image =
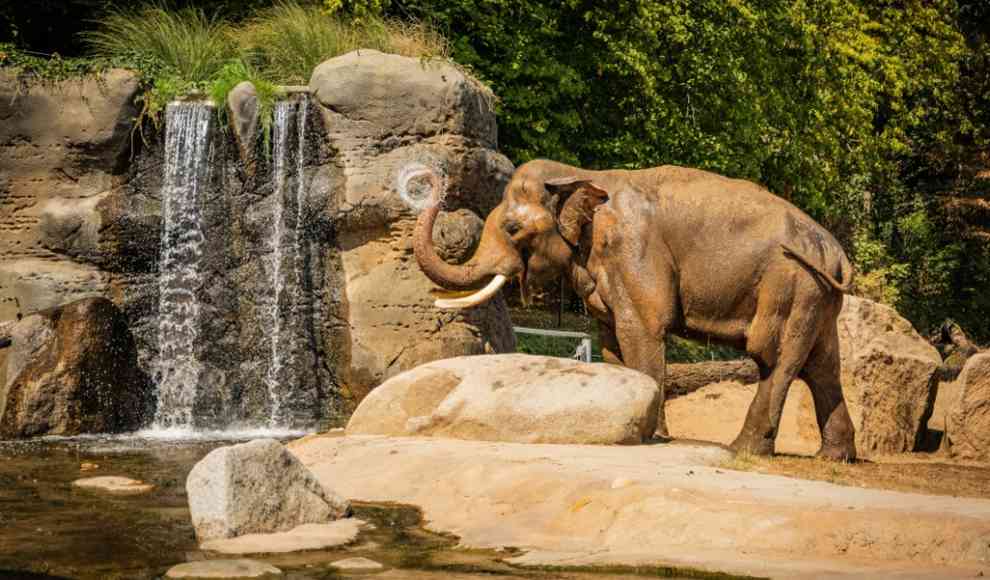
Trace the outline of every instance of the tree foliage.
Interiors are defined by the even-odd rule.
[[[977,310],[987,311],[976,290],[988,280],[986,239],[966,239],[965,224],[953,224],[944,211],[945,196],[957,190],[973,151],[987,151],[987,50],[978,20],[987,23],[988,10],[975,1],[937,0],[616,0],[606,3],[584,0],[394,0],[383,8],[387,14],[432,19],[449,35],[454,59],[474,69],[501,96],[500,145],[516,163],[543,156],[589,167],[646,167],[666,163],[694,166],[760,182],[807,211],[840,236],[862,273],[859,291],[898,306],[923,330],[949,315],[961,319],[983,339],[990,338],[990,323]]]

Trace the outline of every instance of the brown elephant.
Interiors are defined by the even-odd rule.
[[[478,304],[492,297],[509,278],[519,276],[524,292],[564,273],[598,321],[605,361],[625,365],[651,375],[663,389],[665,368],[664,347],[667,333],[724,344],[746,351],[759,366],[761,380],[742,429],[731,447],[759,454],[771,454],[791,380],[800,375],[811,388],[822,439],[821,456],[843,460],[855,459],[854,431],[841,390],[837,318],[854,272],[841,246],[830,233],[795,206],[753,183],[688,168],[665,166],[642,170],[593,171],[539,159],[519,166],[506,188],[501,202],[488,216],[476,254],[462,266],[446,263],[433,251],[432,228],[439,209],[435,191],[432,205],[420,214],[414,239],[415,255],[426,276],[446,289],[482,289],[467,297],[436,302],[439,307],[460,308]],[[662,404],[656,433],[667,434]]]

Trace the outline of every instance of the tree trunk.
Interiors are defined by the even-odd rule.
[[[668,399],[688,394],[704,386],[718,382],[731,381],[747,384],[759,382],[759,374],[757,366],[754,362],[748,359],[727,361],[717,361],[688,364],[668,364],[666,371],[666,395]]]

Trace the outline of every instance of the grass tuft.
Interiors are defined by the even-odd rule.
[[[99,20],[100,28],[83,34],[96,56],[107,57],[131,56],[135,64],[177,77],[187,82],[206,83],[235,55],[227,24],[205,14],[201,9],[190,7],[175,11],[166,10],[162,5],[138,9],[114,8]]]
[[[143,106],[141,117],[157,121],[168,102],[185,95],[206,92],[209,84],[236,54],[226,23],[207,15],[201,9],[190,7],[175,11],[169,10],[160,5],[141,8],[112,8],[99,21],[99,28],[83,35],[95,56],[119,62],[138,70],[147,89],[141,98]]]
[[[348,20],[335,15],[326,14],[319,6],[302,6],[290,0],[285,0],[262,12],[238,29],[234,35],[237,45],[250,61],[268,78],[286,84],[307,84],[314,68],[325,60],[361,48],[373,49],[406,56],[447,58],[449,54],[447,41],[430,26],[422,23],[410,23],[367,17],[360,20]]]

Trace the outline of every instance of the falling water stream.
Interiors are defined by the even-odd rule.
[[[274,197],[270,246],[271,299],[267,305],[270,328],[270,357],[265,379],[270,408],[267,425],[274,428],[284,426],[287,422],[285,405],[286,397],[291,394],[298,381],[296,349],[297,345],[296,334],[298,323],[301,284],[300,247],[304,186],[303,172],[305,157],[307,102],[304,98],[280,101],[275,105],[273,128],[274,156],[273,178],[274,182]],[[294,136],[295,147],[290,146]],[[291,158],[295,154],[295,164]]]
[[[158,399],[154,426],[161,429],[187,428],[193,425],[193,411],[203,367],[198,355],[201,305],[198,292],[202,283],[201,268],[204,240],[202,212],[202,199],[214,153],[210,132],[215,109],[209,104],[202,102],[176,102],[168,105],[166,112],[165,158],[162,191],[162,222],[159,279],[158,353],[155,368],[158,384]]]

